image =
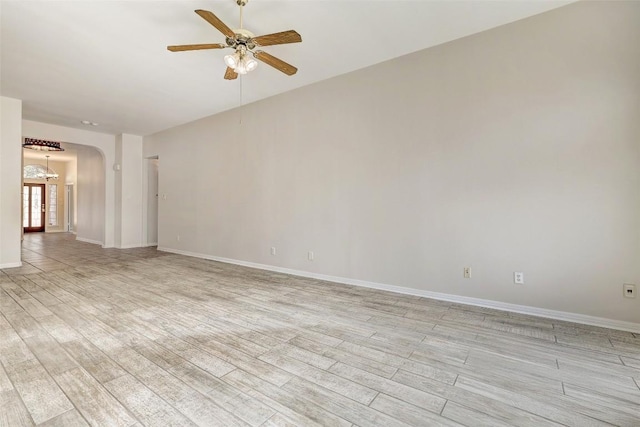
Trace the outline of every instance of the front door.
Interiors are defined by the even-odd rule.
[[[25,182],[23,189],[23,222],[24,232],[43,232],[45,229],[45,184],[26,184]]]

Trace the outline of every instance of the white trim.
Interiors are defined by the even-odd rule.
[[[147,243],[142,245],[142,247],[151,247],[156,246],[159,244],[156,242],[150,242],[152,243]]]
[[[103,242],[95,240],[94,240],[76,236],[76,240],[79,241],[103,246]]]
[[[14,263],[10,263],[0,264],[0,269],[10,268],[14,268],[21,267],[23,266],[22,262],[16,262]]]
[[[131,244],[127,245],[122,245],[115,248],[121,249],[125,249],[138,248],[144,247],[143,245],[137,244]]]
[[[574,313],[514,304],[503,302],[435,292],[386,284],[326,275],[245,261],[225,258],[158,246],[158,250],[173,253],[259,269],[333,282],[338,283],[381,290],[457,303],[482,307],[535,316],[618,330],[640,333],[640,323],[629,322]]]

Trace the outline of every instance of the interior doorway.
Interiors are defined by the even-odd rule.
[[[147,228],[146,245],[148,246],[156,246],[158,243],[158,207],[159,185],[159,160],[157,156],[147,159],[147,187],[146,220]]]
[[[45,184],[37,184],[25,183],[23,186],[23,228],[25,233],[30,232],[44,232],[45,228],[45,215],[46,211],[45,194]]]
[[[75,210],[74,185],[68,184],[65,187],[66,198],[65,213],[65,231],[70,232],[74,232]]]

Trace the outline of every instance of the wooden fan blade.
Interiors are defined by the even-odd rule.
[[[183,45],[179,45],[167,46],[168,50],[173,52],[184,51],[196,50],[211,49],[221,49],[227,46],[224,44],[216,43],[214,44],[201,44]]]
[[[260,46],[266,46],[284,44],[295,43],[303,41],[300,34],[293,30],[286,31],[255,37],[254,36],[253,40],[256,44]]]
[[[254,53],[254,57],[259,60],[290,76],[295,74],[298,70],[297,68],[263,51],[257,51]]]
[[[232,68],[228,67],[227,67],[224,77],[224,79],[229,80],[233,80],[237,78],[238,76],[238,75]]]
[[[200,9],[194,11],[212,25],[227,37],[233,38],[235,37],[235,33],[215,15],[212,12]]]

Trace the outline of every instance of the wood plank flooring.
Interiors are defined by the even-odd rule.
[[[363,426],[640,426],[640,334],[598,328],[285,275],[159,252],[153,248],[118,250],[77,242],[71,234],[27,234],[23,247],[25,266],[0,272],[0,426]]]

